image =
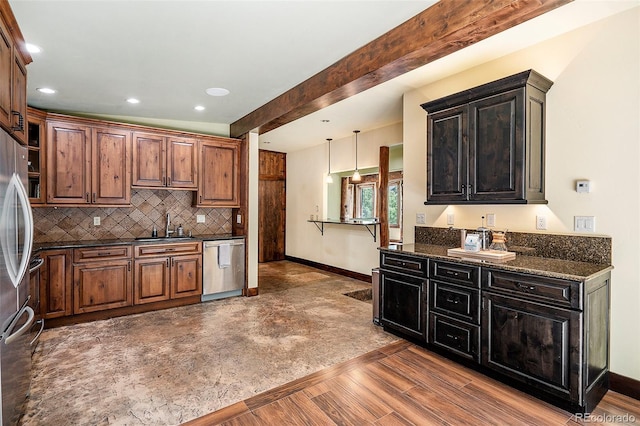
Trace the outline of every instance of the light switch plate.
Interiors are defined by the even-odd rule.
[[[447,214],[447,225],[454,225],[454,214]]]
[[[97,216],[93,218],[93,222],[94,226],[100,226],[101,224],[101,217],[99,216]]]
[[[425,213],[417,213],[416,216],[416,224],[426,224],[426,217]]]
[[[574,216],[574,231],[584,233],[591,233],[595,232],[595,216]]]
[[[197,215],[197,223],[205,223],[205,215],[199,215],[201,214]]]
[[[489,213],[486,215],[487,219],[487,226],[490,227],[494,227],[496,226],[495,223],[496,218],[494,213]]]

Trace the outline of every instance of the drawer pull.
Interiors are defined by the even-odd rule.
[[[527,285],[520,283],[516,283],[516,285],[519,289],[527,291],[533,291],[537,288],[535,286]]]
[[[457,342],[459,339],[459,337],[457,336],[452,335],[447,333],[446,336],[447,337],[451,339],[452,339]]]
[[[96,254],[99,256],[109,256],[113,254],[110,252],[100,252]]]
[[[446,298],[446,301],[449,303],[457,304],[461,302],[460,301],[458,298],[447,297],[449,298]]]

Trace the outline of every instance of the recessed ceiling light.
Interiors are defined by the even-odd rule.
[[[44,87],[42,88],[37,88],[36,90],[42,93],[47,94],[52,94],[56,93],[56,90],[49,88]]]
[[[206,93],[211,96],[225,96],[229,94],[230,93],[228,89],[222,88],[217,88],[213,87],[215,88],[210,88],[206,89]]]
[[[134,98],[128,98],[126,101],[129,103],[134,104],[138,104],[140,101],[138,99]]]
[[[41,48],[38,46],[30,43],[26,43],[26,47],[28,52],[31,53],[39,53],[41,52]]]
[[[200,105],[198,105],[194,107],[195,110],[200,111],[201,111],[205,110],[205,107]]]

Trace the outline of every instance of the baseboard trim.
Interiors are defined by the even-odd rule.
[[[640,381],[635,379],[624,376],[611,372],[610,373],[610,390],[614,391],[627,396],[635,399],[640,401]]]
[[[322,270],[340,275],[369,283],[371,283],[373,278],[369,275],[363,274],[332,266],[320,263],[305,259],[289,256],[285,256],[285,260],[291,261],[309,266]]]
[[[258,287],[254,287],[250,288],[245,288],[244,291],[244,295],[247,297],[253,297],[258,295],[259,294],[259,290]]]

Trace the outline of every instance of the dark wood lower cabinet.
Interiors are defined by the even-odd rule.
[[[423,266],[427,261],[424,256],[414,256],[382,251],[380,259],[380,320],[385,330],[399,334],[517,387],[575,413],[592,412],[609,388],[609,335],[610,271],[594,274],[582,281],[554,278],[528,273],[522,273],[429,258],[427,275]]]
[[[578,403],[579,397],[579,389],[581,345],[582,337],[580,328],[582,316],[581,312],[532,303],[526,300],[500,296],[488,293],[484,297],[485,307],[482,320],[482,364],[489,368],[532,385],[547,392]]]
[[[202,270],[201,255],[185,255],[171,258],[171,278],[170,295],[172,299],[193,296],[197,296],[202,294]]]
[[[380,292],[381,296],[380,319],[382,325],[396,330],[420,340],[425,340],[426,313],[425,309],[426,279],[381,271],[380,278]]]

